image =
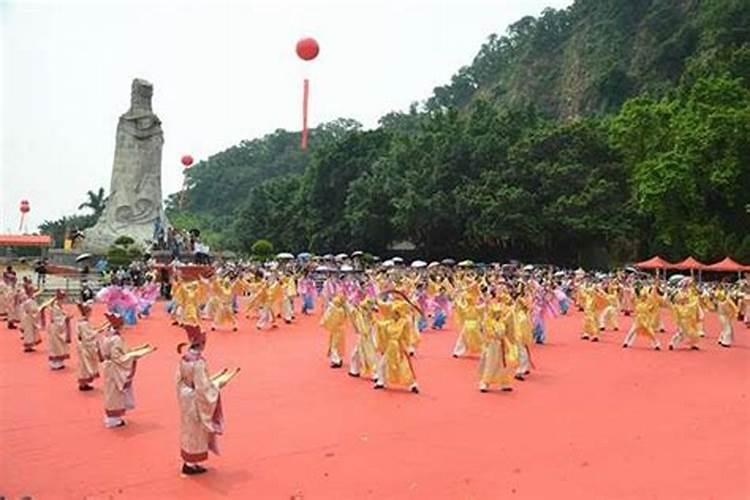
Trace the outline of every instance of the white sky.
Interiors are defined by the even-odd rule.
[[[300,129],[302,78],[311,78],[311,126],[340,117],[352,117],[370,128],[389,111],[407,109],[411,102],[429,97],[434,86],[445,84],[460,66],[469,64],[490,33],[503,33],[508,25],[525,15],[537,15],[546,7],[565,8],[573,0],[386,0],[106,1],[0,1],[0,233],[18,230],[18,202],[25,197],[31,202],[30,230],[44,220],[75,213],[87,190],[103,186],[108,190],[118,116],[128,110],[131,79],[141,76],[155,84],[153,107],[162,121],[165,137],[162,168],[164,196],[179,189],[182,181],[179,157],[187,152],[199,160],[245,139],[257,137],[279,128]],[[294,53],[295,41],[307,35],[317,38],[322,52],[312,64],[299,61]]]

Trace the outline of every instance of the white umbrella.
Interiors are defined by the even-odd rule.
[[[472,267],[474,266],[474,262],[470,260],[465,260],[458,263],[459,268],[460,267]]]
[[[365,255],[363,251],[356,251],[351,254],[351,257],[357,257]]]
[[[432,262],[428,264],[430,265],[426,266],[431,269],[432,268],[434,268],[440,266],[440,263],[435,261]]]
[[[534,266],[530,264],[523,267],[524,272],[525,271],[530,271],[534,270]]]
[[[355,269],[350,265],[348,265],[346,264],[341,266],[340,271],[345,272],[351,272]]]
[[[382,263],[383,268],[384,267],[392,267],[394,266],[394,262],[391,260],[387,260]]]
[[[315,268],[316,273],[317,272],[325,272],[330,271],[330,268],[329,268],[325,266],[319,266]]]
[[[667,281],[671,284],[673,284],[676,282],[683,280],[685,277],[684,275],[680,274],[677,274],[670,276]]]
[[[280,260],[289,260],[294,259],[294,255],[290,253],[284,252],[285,253],[281,253],[277,254],[276,258]]]
[[[427,263],[423,261],[419,260],[418,260],[411,262],[411,267],[414,268],[423,268],[427,266]]]
[[[297,257],[298,259],[302,260],[306,260],[311,258],[312,256],[312,254],[308,252],[303,252],[297,255]]]
[[[404,263],[404,259],[400,257],[394,257],[390,260],[395,264],[400,264]]]
[[[336,260],[343,260],[347,258],[348,256],[348,255],[344,253],[340,253],[341,254],[337,254],[335,257]]]
[[[75,260],[77,262],[81,262],[85,260],[90,259],[93,255],[89,253],[82,253],[84,254],[80,254]]]
[[[335,258],[334,255],[329,253],[323,256],[323,259],[330,260],[334,259]]]

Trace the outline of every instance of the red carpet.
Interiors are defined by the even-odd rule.
[[[717,320],[710,317],[702,351],[652,352],[641,338],[630,351],[619,347],[624,332],[606,333],[603,342],[594,344],[577,339],[581,316],[554,319],[548,325],[550,343],[533,351],[538,370],[512,393],[481,394],[477,389],[476,360],[450,358],[455,332],[427,333],[415,361],[422,395],[396,391],[374,391],[368,381],[351,379],[344,370],[330,370],[325,359],[325,335],[314,318],[303,318],[294,326],[260,334],[243,318],[240,333],[210,333],[207,354],[212,371],[239,364],[244,371],[223,391],[227,433],[221,438],[222,456],[209,458],[207,475],[187,478],[179,475],[178,420],[174,381],[177,358],[174,346],[185,338],[181,330],[170,326],[160,304],[155,316],[125,333],[130,346],[148,340],[161,348],[139,364],[135,385],[137,409],[127,414],[127,428],[105,430],[100,390],[80,394],[76,387],[74,358],[61,373],[48,370],[44,345],[36,354],[23,354],[17,334],[0,326],[0,494],[8,498],[151,498],[358,499],[362,498],[465,499],[750,499],[750,344],[746,327],[737,324],[737,345],[727,350],[716,345]]]

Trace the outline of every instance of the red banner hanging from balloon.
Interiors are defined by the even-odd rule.
[[[304,151],[307,147],[308,139],[308,114],[309,92],[309,79],[304,79],[303,98],[303,119],[302,138],[301,147]]]

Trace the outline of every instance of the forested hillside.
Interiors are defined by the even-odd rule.
[[[278,131],[219,153],[191,168],[181,210],[171,201],[170,216],[177,225],[201,227],[213,244],[246,252],[254,240],[267,237],[279,250],[324,252],[363,249],[383,254],[394,240],[411,240],[425,258],[453,255],[496,260],[512,258],[568,264],[608,264],[659,253],[675,259],[690,254],[709,260],[727,254],[750,261],[750,7],[747,0],[580,0],[566,10],[547,10],[538,18],[527,17],[510,26],[504,36],[491,35],[471,64],[458,70],[450,82],[407,111],[388,113],[375,130],[364,130],[353,120],[342,120],[313,129],[308,152],[301,152],[297,132]]]

